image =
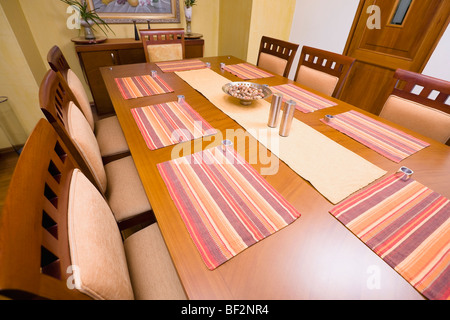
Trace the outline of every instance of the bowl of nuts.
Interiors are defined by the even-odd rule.
[[[240,100],[241,105],[249,105],[255,100],[264,99],[272,95],[272,92],[267,85],[263,85],[249,82],[231,82],[224,85],[222,89],[225,93]]]

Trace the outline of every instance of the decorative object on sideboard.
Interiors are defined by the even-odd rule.
[[[186,26],[186,35],[188,36],[192,34],[191,28],[192,12],[192,6],[195,5],[196,1],[197,0],[185,0],[185,8]]]
[[[94,27],[97,26],[106,36],[108,31],[114,32],[104,20],[98,16],[98,15],[94,10],[90,10],[86,1],[84,0],[59,0],[62,2],[72,7],[78,12],[80,21],[80,25],[84,27],[84,32],[85,36],[83,37],[87,40],[95,41],[96,38],[94,34]]]
[[[138,32],[136,24],[136,20],[133,20],[134,28],[135,40],[138,41],[140,40],[139,36],[139,32]]]

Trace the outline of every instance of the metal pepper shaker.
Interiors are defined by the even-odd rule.
[[[286,137],[288,136],[290,131],[293,118],[296,104],[294,100],[290,100],[285,103],[284,108],[283,114],[281,120],[280,128],[279,133],[280,136]]]
[[[274,128],[278,126],[279,120],[279,116],[281,108],[282,99],[282,95],[278,93],[274,93],[272,96],[272,99],[270,108],[269,113],[268,126]]]

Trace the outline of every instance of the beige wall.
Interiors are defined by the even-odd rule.
[[[5,111],[5,120],[2,116],[2,121],[13,121],[18,120],[20,127],[15,131],[23,131],[28,135],[32,130],[42,114],[39,108],[38,99],[38,92],[39,88],[34,75],[19,43],[8,20],[3,6],[0,6],[0,41],[1,45],[0,54],[0,96],[4,96],[8,97],[7,102],[0,104],[0,108]],[[11,147],[4,132],[0,129],[0,149]],[[21,135],[13,138],[25,140]],[[3,4],[4,0],[0,4]]]
[[[0,52],[1,96],[8,96],[8,102],[28,135],[42,116],[38,102],[39,85],[45,72],[49,69],[46,58],[48,50],[54,45],[59,45],[71,67],[80,78],[84,79],[71,39],[79,35],[79,30],[72,30],[67,27],[67,20],[71,14],[67,12],[67,5],[58,0],[0,0],[0,21],[2,48]],[[232,55],[255,62],[261,36],[265,34],[288,40],[295,0],[270,1],[266,0],[198,0],[193,9],[192,32],[203,34],[205,42],[204,56]],[[110,24],[114,33],[108,33],[109,38],[134,38],[134,28],[132,24]],[[180,0],[181,20],[180,24],[152,24],[151,28],[176,27],[185,27],[183,0]],[[10,146],[0,131],[0,149]],[[138,28],[146,28],[146,25],[138,25]]]
[[[0,81],[1,87],[0,96],[8,96],[8,107],[14,111],[27,134],[31,132],[38,120],[43,116],[39,108],[38,93],[40,83],[48,67],[46,58],[48,50],[54,45],[58,45],[66,57],[71,67],[80,78],[84,79],[71,39],[79,35],[79,30],[72,30],[67,27],[66,23],[70,14],[66,12],[67,5],[58,0],[0,0],[0,38],[2,45],[0,53]],[[203,34],[205,41],[204,56],[216,56],[218,51],[219,7],[220,0],[198,0],[193,9],[192,31]],[[134,38],[134,28],[132,24],[115,24],[110,26],[115,33],[108,33],[109,38]],[[185,27],[183,0],[180,0],[180,10],[181,22],[177,24],[152,24],[151,28],[174,27]],[[9,147],[9,142],[1,129],[0,132],[0,149]],[[138,25],[138,28],[146,28],[148,25]]]
[[[263,0],[222,0],[220,3],[220,23],[219,32],[220,36],[218,50],[218,55],[232,55],[256,64],[261,38],[264,35],[288,41],[296,3],[296,0],[283,0],[279,1]]]
[[[246,59],[248,50],[248,42],[250,30],[251,10],[253,0],[227,0],[225,1],[220,1],[220,15],[219,30],[220,38],[218,44],[218,55],[232,55],[241,59]]]
[[[253,0],[250,28],[251,31],[249,35],[248,46],[248,51],[246,59],[249,63],[256,63],[258,53],[261,39],[263,35],[287,41],[289,40],[292,22],[296,4],[296,0],[283,0],[279,1],[263,0]]]

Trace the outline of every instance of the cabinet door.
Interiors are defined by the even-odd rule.
[[[119,49],[118,52],[120,64],[130,64],[141,63],[145,63],[146,61],[144,50],[142,47],[141,48],[123,49]]]
[[[93,97],[96,110],[99,115],[102,115],[115,112],[102,77],[99,68],[102,67],[120,64],[119,58],[117,50],[107,50],[103,51],[80,52],[80,61],[82,61],[86,77]]]
[[[204,45],[204,40],[202,39],[194,39],[192,40],[186,40],[185,43],[185,57],[186,59],[195,58],[199,58],[203,57]]]

